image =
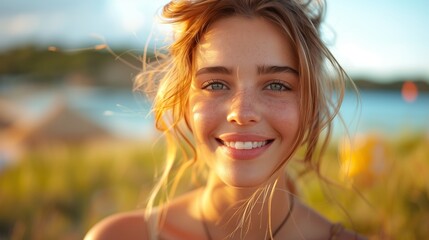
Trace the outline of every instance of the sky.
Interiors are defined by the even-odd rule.
[[[376,77],[382,81],[398,77],[405,78],[414,78],[419,77],[429,79],[429,26],[429,0],[415,0],[411,1],[397,0],[327,0],[327,13],[322,30],[323,38],[337,59],[351,75]],[[27,44],[34,43],[44,46],[49,46],[53,45],[71,49],[83,47],[90,47],[102,43],[106,43],[113,47],[118,46],[143,49],[148,34],[152,28],[158,33],[168,32],[168,26],[162,25],[154,21],[157,12],[168,0],[36,0],[0,0],[0,51]]]

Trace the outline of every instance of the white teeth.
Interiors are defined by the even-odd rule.
[[[247,142],[235,142],[235,148],[238,149],[245,149],[246,145],[245,143]]]
[[[238,149],[249,149],[258,148],[263,146],[267,144],[267,141],[263,141],[261,142],[224,142],[224,146],[225,145],[231,148]]]

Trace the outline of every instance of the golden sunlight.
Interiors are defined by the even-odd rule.
[[[354,183],[363,186],[369,186],[378,178],[384,175],[387,169],[388,162],[387,161],[389,152],[387,147],[387,143],[382,140],[377,134],[369,134],[365,135],[360,135],[352,140],[348,139],[343,140],[340,145],[340,154],[341,168],[340,175],[343,180],[350,180]]]

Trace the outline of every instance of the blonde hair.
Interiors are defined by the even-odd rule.
[[[307,169],[319,172],[320,158],[330,138],[333,119],[338,113],[345,91],[345,83],[348,78],[345,72],[332,55],[321,39],[319,29],[324,13],[324,3],[320,1],[276,0],[173,0],[164,6],[162,14],[164,21],[174,26],[174,42],[169,46],[167,55],[165,59],[158,59],[156,68],[148,69],[150,65],[145,65],[144,70],[136,80],[136,89],[143,89],[148,93],[156,93],[154,97],[153,110],[157,128],[165,134],[168,149],[166,165],[158,183],[155,187],[149,199],[147,210],[150,211],[155,204],[158,195],[168,189],[166,197],[174,195],[177,185],[185,170],[190,166],[201,167],[198,163],[191,130],[187,123],[185,114],[187,108],[188,92],[194,72],[194,62],[195,50],[200,40],[215,21],[230,16],[261,17],[266,19],[278,27],[293,43],[299,62],[299,80],[301,85],[300,114],[300,123],[297,138],[293,147],[294,152],[301,147],[305,148],[303,160]],[[174,173],[176,177],[170,189],[170,177]]]

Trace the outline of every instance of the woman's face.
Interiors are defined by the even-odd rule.
[[[212,169],[223,182],[231,186],[242,187],[250,187],[259,185],[268,179],[276,168],[290,155],[294,141],[297,135],[299,119],[299,87],[298,61],[290,40],[282,34],[278,28],[263,18],[247,18],[235,16],[216,21],[201,40],[197,48],[195,58],[196,70],[192,81],[189,98],[188,119],[195,137],[199,159],[207,162]]]

